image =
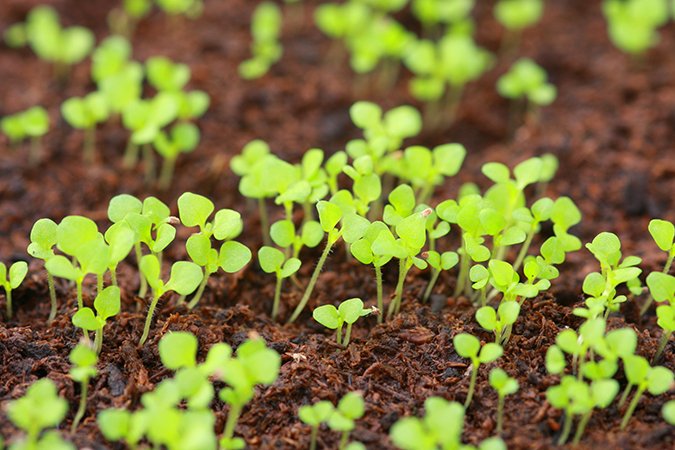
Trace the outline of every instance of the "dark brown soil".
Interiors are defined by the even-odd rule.
[[[141,169],[127,172],[120,166],[126,135],[118,124],[107,124],[99,132],[97,165],[81,165],[81,135],[59,119],[59,105],[66,97],[91,91],[88,64],[77,65],[65,87],[53,83],[49,67],[26,50],[16,51],[0,45],[0,116],[40,103],[49,109],[53,128],[45,140],[47,158],[39,168],[28,168],[24,150],[13,151],[0,141],[0,254],[3,261],[24,259],[31,224],[40,217],[60,218],[69,214],[83,214],[105,223],[107,202],[115,194],[157,195],[174,206],[179,194],[187,190],[210,196],[218,206],[242,210],[246,224],[242,239],[251,246],[259,246],[258,218],[237,192],[237,178],[228,169],[230,159],[251,138],[266,139],[280,156],[296,161],[307,148],[319,146],[332,153],[356,135],[346,112],[356,97],[351,87],[356,78],[344,64],[331,64],[323,59],[330,44],[311,24],[311,3],[307,8],[305,25],[284,31],[284,58],[267,77],[253,83],[238,79],[236,65],[248,56],[248,21],[255,2],[242,0],[206,1],[205,15],[196,21],[172,20],[157,13],[142,23],[133,41],[136,59],[162,54],[191,65],[193,72],[192,86],[210,92],[213,106],[200,122],[204,140],[196,152],[179,160],[176,181],[169,192],[159,193],[144,186]],[[135,306],[136,275],[132,264],[122,266],[123,312],[106,328],[103,351],[85,419],[72,439],[79,448],[119,448],[105,442],[95,426],[95,413],[109,406],[137,407],[141,395],[170,373],[159,364],[156,341],[169,330],[189,330],[199,337],[201,357],[213,343],[224,341],[236,347],[255,330],[284,358],[280,377],[274,385],[261,391],[245,410],[236,431],[255,449],[291,449],[308,447],[309,433],[296,417],[298,406],[326,398],[335,402],[347,391],[362,390],[368,407],[352,436],[371,449],[393,449],[387,435],[392,424],[403,415],[420,414],[425,399],[432,394],[463,401],[470,378],[466,361],[454,354],[452,336],[466,330],[489,342],[492,337],[477,326],[467,300],[450,298],[455,279],[443,276],[435,291],[439,314],[417,301],[429,275],[411,271],[406,284],[403,312],[394,321],[378,327],[373,317],[358,323],[349,349],[343,350],[305,313],[295,326],[282,326],[269,320],[274,282],[253,263],[238,275],[215,275],[199,307],[190,313],[170,298],[163,301],[146,347],[136,349],[144,315]],[[585,219],[574,231],[586,241],[602,230],[617,232],[627,253],[643,256],[646,271],[659,267],[664,259],[645,231],[650,217],[675,218],[675,60],[671,57],[675,43],[675,29],[671,23],[662,31],[662,42],[637,65],[609,44],[598,0],[548,2],[543,22],[526,33],[521,52],[543,64],[560,91],[558,101],[542,111],[539,123],[520,127],[512,141],[507,139],[508,104],[495,94],[494,82],[506,67],[503,63],[467,89],[457,123],[449,130],[415,139],[421,143],[463,142],[470,152],[461,175],[436,194],[436,201],[455,194],[460,181],[481,181],[480,164],[494,160],[513,165],[529,156],[551,151],[562,161],[559,174],[549,187],[550,196],[569,195],[580,205]],[[580,325],[570,310],[581,298],[581,281],[597,265],[587,251],[571,255],[550,293],[525,304],[500,366],[519,379],[521,390],[506,401],[505,441],[513,449],[553,448],[561,415],[545,401],[545,389],[558,381],[544,369],[544,354],[561,328]],[[0,401],[18,398],[35,379],[47,376],[55,381],[72,406],[63,429],[67,429],[79,399],[79,389],[68,377],[68,354],[79,338],[69,319],[75,308],[74,292],[61,283],[57,289],[60,305],[58,320],[50,326],[45,323],[49,308],[45,275],[40,262],[31,261],[29,278],[15,293],[16,319],[0,323]],[[618,431],[622,412],[614,406],[595,413],[579,448],[672,448],[675,432],[660,418],[660,408],[673,393],[654,398],[645,395],[626,431]],[[309,308],[355,296],[374,302],[374,276],[368,268],[346,261],[342,247],[337,247],[321,277]],[[496,397],[486,381],[491,365],[480,370],[477,394],[467,413],[464,440],[474,444],[494,434]],[[100,39],[106,34],[105,15],[116,1],[53,0],[65,23],[90,26]],[[639,353],[650,356],[660,335],[652,313],[638,320],[635,305],[631,304],[609,322],[611,327],[631,326],[640,333]],[[492,50],[498,50],[501,30],[491,17],[491,2],[478,2],[478,40]],[[4,0],[0,9],[0,30],[22,18],[39,0]],[[371,92],[366,96],[388,107],[411,102],[403,78],[391,93]],[[303,292],[287,287],[281,313],[286,317]],[[299,280],[308,280],[317,252],[307,252]],[[189,232],[182,230],[167,259],[183,258],[182,242]],[[336,448],[337,434],[322,429],[321,446]],[[10,439],[16,431],[4,416],[0,416],[0,434]],[[396,267],[386,267],[387,294],[395,283]],[[675,369],[672,341],[666,351],[663,364]],[[218,425],[222,430],[226,410],[217,403]]]

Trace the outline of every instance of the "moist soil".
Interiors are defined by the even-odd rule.
[[[284,27],[284,59],[259,81],[242,81],[237,75],[237,64],[249,55],[249,20],[255,1],[206,1],[205,15],[194,21],[169,18],[157,12],[141,23],[134,37],[134,56],[140,60],[160,54],[191,65],[193,76],[190,86],[208,91],[213,105],[199,123],[204,139],[196,152],[180,158],[173,186],[165,193],[144,185],[142,167],[129,172],[120,163],[127,135],[117,122],[99,128],[96,164],[81,163],[82,135],[61,120],[58,107],[65,98],[92,90],[87,62],[74,67],[66,83],[55,83],[50,67],[28,51],[0,47],[0,116],[40,103],[49,109],[53,128],[44,140],[44,161],[37,167],[28,167],[25,148],[11,149],[6,141],[0,142],[0,250],[3,261],[25,260],[30,226],[40,216],[59,220],[67,214],[84,214],[105,225],[107,203],[114,194],[156,195],[173,206],[181,192],[190,191],[210,196],[218,206],[241,210],[246,221],[242,241],[253,247],[260,246],[258,214],[237,192],[237,177],[229,171],[229,160],[252,138],[264,138],[281,157],[296,162],[307,148],[318,146],[333,153],[358,134],[349,121],[348,108],[356,99],[372,99],[387,108],[413,102],[406,90],[407,74],[387,93],[372,87],[355,92],[354,85],[365,86],[340,59],[325,60],[331,44],[311,24],[314,2],[307,2],[304,18]],[[342,246],[337,246],[327,263],[307,310],[293,326],[276,323],[269,318],[275,281],[252,263],[237,275],[214,275],[199,306],[190,312],[169,296],[162,301],[145,348],[137,349],[148,299],[136,298],[137,276],[132,258],[121,265],[119,278],[123,293],[123,312],[106,326],[98,376],[92,382],[85,418],[71,438],[78,448],[123,448],[104,441],[95,424],[95,413],[109,407],[138,408],[140,396],[172,373],[161,367],[156,342],[169,331],[186,330],[198,336],[202,358],[213,343],[224,341],[235,347],[256,332],[283,356],[279,379],[270,387],[261,389],[245,409],[236,430],[252,449],[300,449],[309,447],[309,429],[297,419],[297,407],[324,399],[335,402],[348,391],[362,390],[367,410],[351,436],[371,449],[392,449],[387,433],[399,417],[422,414],[424,400],[432,394],[463,402],[471,370],[453,348],[452,337],[459,332],[472,332],[487,343],[493,338],[473,321],[473,307],[465,297],[453,298],[454,274],[441,276],[430,306],[419,303],[429,275],[412,270],[406,281],[402,314],[381,326],[371,317],[357,323],[347,350],[337,347],[333,336],[311,319],[309,310],[356,296],[373,305],[376,289],[372,270],[347,259]],[[630,60],[608,42],[599,0],[548,1],[543,22],[525,33],[520,52],[544,65],[560,94],[556,102],[510,134],[508,127],[509,104],[496,94],[493,83],[509,64],[500,61],[488,75],[467,88],[454,126],[410,140],[427,146],[460,141],[470,150],[461,173],[436,192],[435,203],[456,194],[459,184],[470,180],[484,186],[480,165],[491,160],[513,165],[530,156],[550,152],[560,159],[560,169],[546,194],[572,196],[584,214],[583,222],[573,230],[586,242],[605,229],[620,235],[626,253],[642,256],[645,271],[658,270],[665,258],[647,234],[647,222],[655,216],[675,220],[675,61],[672,57],[675,29],[671,23],[662,32],[661,43],[641,60]],[[512,449],[552,449],[560,430],[561,414],[547,403],[544,392],[559,379],[546,373],[543,357],[560,329],[581,325],[571,308],[580,303],[582,278],[598,266],[586,250],[570,255],[549,293],[526,302],[499,366],[518,379],[521,389],[506,401],[504,439]],[[0,402],[18,398],[36,378],[51,377],[72,407],[61,429],[68,430],[81,393],[69,376],[68,354],[80,336],[69,320],[76,308],[74,288],[58,282],[59,313],[55,323],[47,324],[49,305],[45,272],[40,261],[30,261],[29,277],[15,293],[15,318],[0,322]],[[625,431],[618,429],[623,410],[614,405],[594,413],[579,448],[673,448],[675,431],[661,420],[660,409],[673,393],[654,398],[645,394]],[[495,434],[496,395],[486,380],[493,363],[480,369],[476,394],[467,414],[463,439],[472,444]],[[66,25],[81,24],[94,30],[100,40],[106,35],[106,14],[118,1],[51,0]],[[650,358],[660,337],[653,309],[641,319],[636,312],[644,298],[635,298],[609,319],[609,328],[632,327],[639,333],[639,353]],[[491,15],[491,0],[476,7],[478,42],[498,52],[502,31]],[[39,0],[4,0],[0,12],[0,30],[21,19]],[[284,289],[281,318],[287,318],[303,292],[289,283]],[[186,258],[182,244],[191,231],[181,229],[165,260]],[[297,279],[307,282],[319,252],[309,250],[302,257],[305,263]],[[338,434],[322,428],[319,448],[337,448]],[[396,278],[396,266],[385,266],[385,294],[391,295]],[[17,433],[4,415],[0,415],[0,433],[9,440]],[[221,432],[228,409],[216,400],[217,431]],[[675,369],[672,340],[661,363]],[[93,286],[85,286],[85,299],[90,303]]]

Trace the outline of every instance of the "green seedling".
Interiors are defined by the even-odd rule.
[[[72,127],[84,130],[84,151],[83,155],[85,162],[91,163],[94,162],[96,150],[96,128],[97,124],[105,121],[109,118],[109,110],[105,95],[99,92],[93,92],[84,97],[74,97],[70,98],[63,103],[61,107],[61,111],[64,118]]]
[[[317,439],[319,428],[323,423],[327,423],[334,412],[335,408],[331,402],[324,400],[311,405],[303,405],[298,410],[298,416],[302,422],[310,426],[311,427],[310,444],[310,450],[316,450]]]
[[[422,24],[427,35],[432,34],[440,25],[455,25],[463,23],[468,20],[476,0],[412,0],[411,7],[413,13]]]
[[[20,286],[27,274],[28,270],[28,266],[26,262],[22,261],[17,261],[10,266],[8,270],[6,265],[0,261],[0,285],[4,288],[6,300],[6,314],[8,319],[11,319],[13,314],[12,303],[12,291]]]
[[[126,38],[119,36],[112,36],[107,38],[96,48],[92,54],[91,74],[93,79],[98,85],[104,80],[118,75],[122,72],[131,64],[132,48],[131,43]]]
[[[669,18],[668,4],[666,0],[603,0],[603,13],[608,22],[608,30],[609,36],[614,45],[624,52],[636,56],[642,55],[650,48],[657,44],[660,38],[658,28],[666,23]]]
[[[471,378],[468,393],[464,405],[465,409],[470,405],[473,395],[477,378],[478,370],[481,364],[486,364],[494,361],[503,355],[503,349],[499,344],[493,343],[487,343],[481,347],[480,341],[475,337],[466,333],[457,334],[453,339],[453,344],[458,355],[471,360]]]
[[[8,116],[3,117],[0,121],[0,130],[9,138],[11,145],[16,145],[25,139],[30,138],[30,147],[28,159],[31,166],[35,166],[42,159],[42,137],[48,132],[50,123],[47,111],[42,106],[34,106],[24,111]]]
[[[476,447],[462,444],[462,434],[464,426],[465,408],[457,402],[451,402],[439,397],[428,397],[424,404],[425,414],[423,418],[407,417],[400,419],[392,426],[390,433],[391,440],[395,445],[403,450],[427,450],[450,449],[475,450]],[[478,446],[478,450],[505,450],[506,446],[500,438],[490,438],[485,440]]]
[[[507,32],[502,45],[503,53],[510,55],[518,49],[520,42],[523,30],[528,27],[535,25],[540,19],[543,13],[544,7],[544,0],[499,0],[495,6],[494,13],[496,20],[506,28]]]
[[[588,353],[590,348],[596,348],[603,345],[603,338],[605,334],[606,321],[600,317],[594,319],[590,319],[583,323],[579,329],[579,333],[571,329],[566,329],[560,332],[556,337],[556,344],[547,350],[546,361],[547,370],[552,373],[559,374],[563,371],[565,364],[564,353],[572,355],[573,372],[580,376],[584,371],[584,366],[587,362]],[[611,339],[619,339],[620,335]],[[613,371],[609,376],[613,376]]]
[[[81,388],[79,405],[71,426],[71,434],[74,434],[78,425],[84,416],[86,407],[89,383],[90,379],[96,376],[98,372],[96,366],[98,360],[97,353],[90,347],[86,344],[78,344],[71,352],[69,356],[70,361],[73,366],[70,370],[69,375],[74,381],[79,382]]]
[[[662,272],[664,274],[669,274],[673,261],[675,258],[675,225],[669,221],[658,219],[654,219],[650,221],[648,228],[650,234],[657,245],[661,250],[667,253],[667,259]],[[640,315],[643,315],[650,307],[653,301],[653,294],[650,294],[647,300],[640,309]]]
[[[657,323],[663,331],[659,344],[653,358],[653,362],[657,362],[660,358],[672,334],[675,330],[675,277],[665,273],[653,272],[648,275],[646,280],[650,293],[650,298],[654,299],[658,302],[666,302],[656,308],[657,318]]]
[[[92,32],[84,27],[76,26],[65,28],[61,26],[57,12],[51,6],[38,6],[30,11],[25,24],[19,24],[12,27],[11,38],[13,46],[22,46],[28,44],[39,57],[54,64],[57,76],[62,77],[66,75],[70,66],[83,60],[90,52],[94,45],[94,36]]]
[[[120,312],[120,289],[115,286],[110,286],[99,292],[94,301],[94,308],[96,312],[92,309],[87,307],[80,308],[71,319],[74,325],[86,331],[95,331],[94,349],[96,354],[100,354],[102,348],[103,336],[103,329],[107,323],[108,319],[116,315]]]
[[[382,187],[380,177],[374,170],[373,162],[370,155],[364,155],[354,160],[353,166],[345,165],[343,168],[344,173],[348,175],[353,181],[352,191],[354,198],[354,205],[358,214],[365,217],[368,213],[371,203],[380,199],[382,191]]]
[[[154,148],[164,159],[163,165],[158,183],[159,188],[165,190],[170,186],[173,176],[176,160],[181,153],[189,153],[195,150],[199,143],[200,137],[199,129],[195,125],[188,123],[181,123],[174,126],[171,130],[170,134],[160,131],[156,136],[153,142]]]
[[[181,295],[187,295],[195,291],[204,277],[201,268],[196,264],[191,262],[179,261],[174,263],[171,268],[171,274],[168,281],[164,282],[161,277],[161,268],[160,263],[155,255],[151,254],[142,257],[140,261],[139,268],[153,292],[153,297],[149,308],[144,327],[144,330],[139,342],[139,346],[143,346],[148,337],[151,323],[154,311],[161,297],[167,292],[174,291]]]
[[[120,115],[124,120],[124,114],[125,110],[140,101],[143,85],[143,69],[140,63],[134,62],[130,62],[121,69],[118,73],[104,78],[97,82],[98,90],[104,96],[110,112],[111,116],[119,117]]]
[[[36,221],[31,230],[30,237],[31,245],[30,243],[27,249],[28,254],[35,258],[41,259],[46,261],[54,255],[53,249],[57,242],[57,224],[50,219],[44,218]],[[57,310],[57,302],[55,288],[54,279],[51,273],[47,271],[48,288],[50,297],[51,307],[48,321],[51,323],[56,316]]]
[[[251,259],[251,251],[244,245],[234,240],[241,232],[243,225],[240,213],[230,209],[222,209],[216,212],[212,221],[208,220],[216,207],[207,197],[188,192],[181,195],[178,200],[179,217],[183,225],[187,227],[199,227],[199,231],[188,238],[186,248],[189,256],[196,264],[204,268],[204,273],[198,291],[187,306],[191,309],[198,304],[211,275],[221,268],[227,273],[235,273],[242,269]],[[219,250],[212,248],[211,237],[223,242]]]
[[[346,450],[350,433],[355,427],[355,421],[363,417],[365,410],[365,404],[361,392],[349,392],[342,397],[338,403],[337,407],[329,418],[328,423],[329,428],[334,431],[341,432],[341,438],[338,447],[339,450]]]
[[[150,84],[158,91],[166,91],[173,92],[182,90],[190,79],[191,73],[189,66],[185,64],[175,63],[168,58],[164,57],[152,57],[147,60],[145,65],[147,77]]]
[[[503,430],[503,414],[505,398],[507,395],[511,395],[515,393],[519,390],[519,384],[517,380],[511,377],[501,368],[493,368],[489,375],[489,383],[498,394],[497,423],[497,433],[501,434]]]
[[[578,444],[595,408],[603,409],[609,406],[618,393],[619,387],[617,380],[609,379],[593,381],[590,385],[572,376],[563,376],[560,384],[547,389],[546,396],[550,404],[556,408],[565,410],[565,417],[562,430],[556,445],[563,445],[567,440],[571,431],[574,415],[581,415],[573,441],[574,445]]]
[[[298,231],[292,220],[285,219],[275,222],[270,228],[270,236],[273,242],[278,246],[284,249],[285,253],[297,258],[304,247],[313,248],[319,245],[323,237],[324,233],[319,222],[312,220],[305,220]]]
[[[157,6],[167,14],[171,16],[184,15],[190,18],[195,18],[200,16],[203,10],[203,0],[156,0]]]
[[[555,101],[557,94],[557,90],[555,86],[547,81],[547,76],[546,71],[532,60],[528,58],[521,58],[512,65],[508,72],[501,76],[497,83],[497,89],[500,95],[513,101],[523,103],[530,115],[536,116],[539,107],[546,106]],[[515,121],[514,117],[511,121]]]
[[[75,450],[74,446],[62,439],[57,430],[45,431],[51,428],[58,427],[68,411],[68,402],[59,396],[55,383],[46,377],[33,383],[27,390],[24,396],[8,403],[6,412],[9,419],[13,424],[25,432],[27,436],[13,444],[12,449],[39,449],[62,450]]]
[[[645,391],[655,396],[660,395],[668,391],[672,388],[674,380],[674,376],[672,371],[666,367],[660,366],[651,367],[646,359],[637,355],[631,355],[624,358],[624,369],[628,383],[626,389],[629,393],[633,386],[636,386],[636,391],[630,404],[623,417],[621,424],[621,430],[625,429],[638,403]],[[625,401],[626,395],[621,398]]]
[[[362,300],[358,298],[353,298],[344,301],[336,308],[332,305],[323,305],[316,308],[313,312],[313,319],[329,329],[337,330],[336,338],[338,344],[347,347],[350,340],[352,325],[360,318],[375,312],[371,309],[364,309],[364,305]],[[342,334],[342,329],[344,324],[348,324],[343,339]]]
[[[107,409],[100,412],[97,417],[97,424],[104,438],[109,441],[123,441],[128,445],[130,449],[135,450],[144,433],[145,423],[145,417],[142,411],[132,412],[125,409]]]
[[[112,9],[108,15],[108,22],[112,32],[115,34],[129,38],[131,37],[139,21],[148,15],[153,7],[153,0],[123,0],[122,5],[118,8]]]
[[[251,23],[251,31],[253,38],[251,49],[253,56],[240,64],[238,70],[241,77],[245,79],[253,79],[260,78],[268,72],[271,66],[281,58],[283,49],[279,41],[279,36],[281,31],[282,21],[281,11],[276,4],[269,2],[262,2],[254,11]]]
[[[665,421],[671,425],[675,425],[675,399],[667,402],[663,405],[662,412]]]
[[[272,312],[272,319],[275,320],[278,314],[282,284],[284,279],[293,276],[299,269],[301,265],[301,261],[295,257],[286,258],[283,252],[273,247],[267,246],[263,246],[258,253],[258,258],[260,265],[264,272],[269,273],[274,273],[276,276],[276,281],[274,298]]]
[[[511,327],[517,320],[520,310],[520,305],[515,301],[502,301],[499,306],[497,312],[492,306],[484,306],[477,310],[475,316],[477,321],[485,330],[492,331],[495,335],[495,343],[501,345],[505,345],[509,338]],[[507,329],[507,333],[502,333]]]
[[[457,265],[459,261],[458,253],[451,251],[440,253],[432,250],[425,252],[420,256],[426,261],[431,268],[432,272],[431,278],[424,292],[422,299],[423,303],[427,301],[433,291],[433,289],[442,271],[448,271]]]

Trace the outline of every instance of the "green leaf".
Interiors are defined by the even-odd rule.
[[[561,374],[565,367],[565,357],[560,348],[554,345],[548,348],[546,355],[546,367],[548,372],[552,374]]]
[[[68,410],[68,405],[67,401],[58,395],[56,386],[53,381],[47,378],[42,378],[33,383],[27,390],[24,396],[7,404],[7,415],[12,422],[18,427],[25,431],[34,430],[41,430],[58,426],[64,418]]]
[[[481,170],[483,174],[495,183],[502,183],[507,182],[510,178],[510,172],[507,166],[503,164],[494,162],[490,162],[483,165]]]
[[[479,359],[480,363],[489,363],[494,361],[503,355],[503,348],[499,345],[495,343],[486,343],[482,348],[480,352]]]
[[[345,417],[352,420],[356,420],[362,417],[365,412],[365,405],[362,394],[359,392],[349,392],[342,397],[338,404],[337,410]]]
[[[169,280],[165,286],[166,290],[172,290],[181,295],[188,295],[196,289],[202,280],[204,275],[200,267],[192,262],[178,261],[173,264],[171,270],[171,275]],[[152,285],[148,279],[148,283]]]
[[[476,320],[480,325],[483,328],[490,331],[494,331],[497,327],[498,324],[497,319],[497,314],[493,307],[489,306],[485,306],[478,309],[475,314]]]
[[[382,109],[377,105],[373,103],[364,101],[359,101],[352,105],[349,112],[353,123],[360,128],[365,129],[374,128],[378,126],[382,118]]]
[[[210,238],[200,233],[190,235],[186,243],[186,250],[191,259],[197,264],[203,267],[207,266],[209,262],[209,255],[211,250],[212,250]]]
[[[57,245],[59,249],[68,255],[72,256],[77,254],[80,248],[90,242],[98,238],[99,234],[97,225],[92,220],[82,216],[67,216],[61,221],[57,227]]]
[[[356,322],[361,316],[363,309],[363,303],[361,299],[357,298],[352,298],[342,302],[338,308],[338,312],[346,324],[352,324]]]
[[[321,241],[324,235],[323,230],[320,223],[316,221],[308,221],[303,224],[301,232],[301,238],[303,245],[312,248],[316,247]]]
[[[313,317],[317,322],[330,329],[337,329],[339,325],[341,318],[339,314],[337,309],[332,305],[322,305],[313,310]]]
[[[283,248],[287,248],[291,246],[295,239],[295,227],[292,221],[287,219],[275,222],[270,228],[270,236],[275,244]],[[320,227],[321,235],[321,240],[323,237],[323,231]]]
[[[301,266],[301,262],[298,258],[292,257],[287,260],[284,264],[281,270],[280,275],[281,278],[287,278],[294,274],[298,271]]]
[[[141,214],[143,205],[141,201],[132,195],[125,194],[121,194],[111,198],[108,208],[108,217],[112,223],[116,223],[124,220],[128,213],[132,213]]]
[[[260,264],[261,268],[267,273],[275,273],[280,270],[284,262],[285,258],[283,252],[273,247],[267,246],[262,246],[258,252],[258,257]]]
[[[599,297],[603,292],[605,288],[606,282],[605,278],[601,274],[597,272],[592,272],[587,275],[584,280],[582,289],[584,293],[593,297]]]
[[[194,367],[196,363],[196,359],[198,344],[197,338],[192,334],[188,332],[171,332],[162,337],[159,343],[159,353],[163,365],[172,370],[177,370],[184,367]]]
[[[229,241],[224,243],[221,247],[219,255],[219,264],[226,273],[234,273],[240,270],[250,262],[252,255],[250,249],[243,244],[236,241]]]
[[[30,237],[31,243],[28,247],[28,253],[35,258],[46,259],[53,255],[53,248],[57,241],[57,224],[50,219],[44,218],[36,221],[31,230]]]
[[[453,344],[458,355],[463,357],[472,359],[477,357],[480,350],[480,342],[477,338],[472,335],[466,333],[462,333],[457,335],[453,338]]]
[[[53,276],[74,281],[78,280],[83,274],[78,268],[74,267],[70,260],[61,255],[56,255],[46,260],[45,266],[48,272]]]
[[[131,413],[125,409],[105,409],[98,414],[97,421],[98,428],[106,439],[110,441],[116,441],[124,439],[128,436],[131,425]]]
[[[95,366],[98,360],[96,353],[89,345],[79,343],[70,353],[69,358],[70,362],[74,365],[81,367]]]
[[[213,234],[215,238],[222,241],[236,237],[241,231],[243,225],[240,213],[230,209],[222,209],[217,211],[214,217],[213,228]]]
[[[15,289],[20,286],[27,274],[28,270],[28,264],[24,261],[17,261],[11,265],[8,274],[8,278],[9,284],[11,289]]]
[[[658,219],[654,219],[650,221],[648,228],[649,232],[657,245],[660,249],[667,252],[671,252],[673,248],[673,243],[675,239],[675,225],[672,223],[665,220]]]
[[[179,197],[178,202],[179,217],[184,226],[189,227],[193,227],[198,226],[203,229],[209,217],[214,211],[215,207],[211,201],[206,197],[188,192],[186,192]]]
[[[116,286],[109,286],[99,293],[94,300],[94,306],[99,317],[104,321],[118,314],[120,310],[120,289]]]
[[[515,323],[519,315],[520,310],[520,306],[518,302],[514,301],[502,301],[498,308],[498,312],[500,320],[502,324],[510,325]]]
[[[674,380],[673,372],[668,368],[660,366],[655,366],[649,372],[647,378],[647,389],[651,395],[660,395],[669,391],[672,387]]]
[[[316,206],[319,216],[321,226],[324,232],[328,233],[334,229],[342,217],[342,211],[339,206],[333,203],[322,200],[318,202]]]
[[[87,307],[84,307],[80,309],[73,315],[72,320],[73,325],[79,328],[90,331],[95,331],[102,327],[102,323],[97,319],[92,309]]]

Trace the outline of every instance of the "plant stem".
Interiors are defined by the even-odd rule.
[[[311,432],[310,445],[309,450],[316,450],[317,439],[318,433],[318,426],[313,426],[311,430]]]
[[[339,450],[344,450],[348,442],[348,440],[350,432],[348,431],[343,431],[340,441],[339,446]]]
[[[618,405],[619,407],[624,406],[623,405],[627,399],[632,387],[632,384],[628,383],[630,384],[627,384],[625,389],[618,403]]]
[[[660,358],[672,334],[672,331],[663,331],[658,347],[656,351],[652,360],[652,364],[656,364]]]
[[[175,156],[172,158],[166,158],[164,159],[158,184],[158,186],[161,190],[165,190],[170,187],[174,172],[176,160]]]
[[[102,292],[103,288],[103,276],[101,275],[97,275],[97,294],[99,294]]]
[[[343,342],[343,346],[346,348],[348,345],[350,341],[350,337],[351,333],[352,325],[351,323],[348,323]]]
[[[12,300],[11,289],[5,287],[6,299],[6,314],[8,319],[11,319],[13,314],[12,307]]]
[[[564,444],[567,440],[569,436],[571,430],[572,424],[572,415],[567,411],[565,411],[565,417],[562,432],[557,442],[557,445],[560,446]]]
[[[236,425],[242,409],[241,405],[233,404],[230,409],[226,422],[223,434],[223,438],[229,441],[232,439]]]
[[[467,397],[464,404],[465,409],[467,409],[471,403],[474,392],[477,376],[479,364],[477,361],[472,361],[472,371],[471,375],[469,388],[468,392]]]
[[[280,296],[283,279],[278,274],[275,289],[274,299],[272,313],[272,319],[275,320],[277,316],[280,302]]]
[[[116,267],[114,267],[110,269],[111,280],[112,286],[118,286],[117,276],[116,271]]]
[[[89,164],[94,163],[95,159],[96,132],[95,125],[91,127],[84,130],[84,152],[83,157],[85,162]]]
[[[338,326],[336,330],[336,340],[338,345],[342,345],[342,332],[343,324],[342,319],[338,319]]]
[[[467,280],[468,273],[469,267],[469,257],[466,251],[466,246],[464,242],[464,238],[462,235],[462,245],[460,255],[460,270],[456,282],[456,287],[454,292],[453,297],[458,297],[464,289],[464,286]]]
[[[138,157],[139,149],[138,145],[134,144],[130,138],[127,143],[127,144],[123,160],[123,164],[125,168],[131,168],[135,166],[138,161]]]
[[[675,251],[671,255],[670,252],[663,270],[662,269],[662,273],[668,274],[671,268],[673,261],[675,257]],[[645,302],[641,308],[639,313],[641,317],[648,310],[651,305],[653,301],[653,296],[650,294]]]
[[[513,267],[515,271],[518,271],[522,264],[526,256],[532,242],[535,232],[534,228],[532,228],[529,233],[519,252],[516,260],[514,263]]]
[[[81,280],[77,280],[76,283],[77,300],[78,306],[78,310],[82,308],[83,308],[83,300],[82,287],[83,281]]]
[[[268,246],[271,245],[271,242],[269,234],[269,220],[267,210],[264,197],[258,198],[258,203],[259,217],[262,235],[263,243]]]
[[[639,387],[636,392],[622,420],[620,427],[621,430],[624,430],[630,419],[645,389],[646,388]]]
[[[589,421],[591,417],[593,411],[592,408],[589,412],[583,415],[577,427],[573,440],[573,446],[578,444]]]
[[[51,308],[48,320],[49,324],[54,320],[57,312],[57,301],[56,297],[54,279],[52,275],[48,271],[47,273],[48,287],[49,291],[51,304]]]
[[[33,136],[30,143],[29,156],[28,158],[29,166],[34,167],[39,163],[41,159],[41,155],[42,151],[41,150],[42,146],[40,137],[36,136]]]
[[[393,315],[397,313],[400,308],[400,304],[402,296],[403,287],[404,283],[408,270],[405,266],[405,259],[401,259],[399,263],[399,276],[395,292],[395,297],[389,305],[387,315],[387,320],[391,319]]]
[[[74,434],[76,430],[79,423],[83,417],[85,413],[88,393],[88,386],[90,380],[86,379],[81,382],[81,396],[78,408],[71,427],[71,434]]]
[[[438,279],[440,274],[440,270],[436,269],[432,269],[432,275],[430,280],[427,286],[423,296],[422,301],[424,304],[428,300]]]
[[[206,272],[206,268],[204,274],[203,279],[195,295],[192,299],[187,305],[190,310],[196,306],[202,296],[211,274]]]
[[[146,318],[143,333],[139,342],[139,347],[142,347],[146,341],[148,336],[153,315],[158,302],[160,297],[157,293],[153,291],[153,298],[150,305]]]
[[[139,277],[139,288],[138,297],[145,297],[147,290],[147,281],[139,269],[138,273]],[[137,261],[137,267],[140,267],[140,261],[142,258],[142,252],[140,242],[136,242],[135,247],[135,253]]]
[[[324,250],[311,277],[310,281],[300,302],[297,306],[288,322],[289,323],[294,322],[301,313],[309,300],[314,288],[319,275],[334,243],[328,240]]]
[[[503,430],[503,413],[505,397],[499,394],[498,398],[497,419],[497,434],[501,434]]]
[[[381,324],[383,321],[384,310],[383,299],[383,290],[382,275],[381,266],[375,265],[376,280],[377,298],[377,305],[379,312],[377,319],[378,324]]]
[[[155,159],[153,155],[153,152],[149,144],[144,144],[142,150],[143,154],[144,170],[144,178],[146,185],[151,185],[155,178]]]
[[[100,328],[95,331],[95,337],[94,342],[95,350],[97,355],[101,353],[102,347],[102,328]]]

